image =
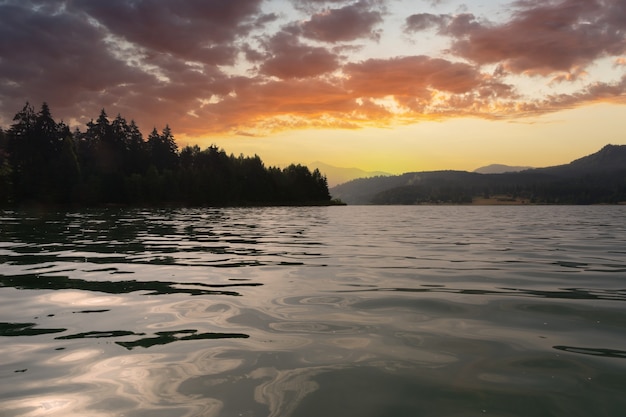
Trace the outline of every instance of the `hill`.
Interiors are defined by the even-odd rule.
[[[517,172],[531,169],[534,167],[526,166],[511,166],[500,164],[493,164],[486,166],[475,169],[473,172],[477,173],[486,174],[498,174],[502,173]]]
[[[563,165],[498,174],[485,174],[462,171],[439,171],[407,173],[396,176],[359,179],[331,188],[331,194],[348,204],[442,204],[497,203],[572,204],[595,204],[604,203],[613,204],[626,201],[626,145],[608,145],[597,152]]]
[[[575,160],[568,164],[550,167],[536,169],[536,171],[555,175],[563,177],[568,177],[584,175],[590,175],[602,173],[610,173],[614,171],[621,171],[626,169],[626,145],[605,145],[602,149],[595,153]]]
[[[350,168],[338,167],[326,164],[322,162],[317,161],[307,165],[313,169],[318,169],[321,173],[327,177],[328,185],[331,187],[359,178],[367,178],[379,176],[390,176],[391,174],[379,171],[366,171],[356,168]]]

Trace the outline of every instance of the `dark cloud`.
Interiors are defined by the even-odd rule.
[[[474,15],[470,13],[463,13],[452,16],[447,22],[448,23],[440,28],[440,33],[458,38],[463,38],[479,31],[491,28],[492,24],[488,22],[482,22]]]
[[[378,10],[373,10],[368,2],[361,1],[338,9],[328,9],[323,11],[312,16],[312,18],[301,25],[303,35],[308,38],[332,43],[339,42],[352,41],[361,38],[377,38],[378,34],[374,30],[375,26],[383,21],[382,12]]]
[[[105,2],[98,0],[74,0],[70,9],[80,12],[104,26],[111,33],[137,45],[155,52],[168,53],[185,59],[214,64],[232,64],[238,50],[231,45],[238,35],[247,34],[247,25],[253,23],[253,19],[260,11],[261,0],[190,0],[183,2],[174,2],[166,0],[109,0]]]
[[[482,29],[482,25],[473,14],[465,13],[455,15],[443,14],[438,15],[427,13],[420,13],[409,16],[406,20],[405,25],[405,32],[409,33],[422,31],[430,29],[437,29],[440,34],[456,37],[463,37],[470,34],[475,31]],[[486,24],[489,25],[488,21]]]
[[[143,84],[145,76],[142,72],[121,62],[105,52],[107,47],[101,34],[96,28],[76,16],[68,14],[50,14],[11,4],[5,4],[1,6],[2,23],[0,27],[0,104],[3,113],[16,110],[5,106],[28,100],[36,102],[46,100],[54,103],[68,118],[72,113],[71,108],[81,102],[89,95],[95,100],[108,90],[122,84],[131,85]]]
[[[87,0],[61,1],[6,1],[0,4],[0,114],[2,125],[10,125],[10,117],[27,100],[34,103],[49,102],[57,118],[78,120],[83,123],[96,116],[103,106],[113,114],[121,112],[151,125],[161,125],[169,121],[173,127],[182,127],[177,121],[198,103],[199,99],[228,94],[229,79],[216,64],[234,64],[238,53],[236,40],[248,30],[259,28],[275,19],[275,15],[259,13],[260,0],[168,2],[155,0],[91,2]]]
[[[291,2],[295,8],[306,11],[307,12],[311,12],[318,9],[322,6],[334,5],[339,4],[346,4],[351,2],[351,0],[291,0]]]
[[[438,15],[427,13],[420,13],[418,14],[414,14],[406,18],[405,31],[410,32],[417,32],[433,28],[442,28],[453,18],[449,15]]]
[[[281,32],[273,37],[269,42],[268,46],[271,56],[260,67],[261,73],[283,79],[312,77],[317,76],[331,72],[339,68],[339,60],[336,55],[324,48],[305,45],[300,43],[296,37],[286,32]]]
[[[267,24],[275,21],[279,19],[279,16],[275,13],[270,13],[266,14],[263,14],[258,17],[254,22],[254,27],[257,28],[262,29]]]

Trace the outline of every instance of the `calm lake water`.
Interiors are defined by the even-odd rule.
[[[351,206],[302,208],[254,208],[86,211],[43,215],[11,211],[0,212],[0,416],[190,416],[624,416],[626,412],[626,206],[569,207],[553,206],[512,207],[432,206],[404,207]]]

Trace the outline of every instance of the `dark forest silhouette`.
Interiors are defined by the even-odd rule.
[[[145,140],[134,121],[127,122],[120,114],[111,122],[103,109],[97,119],[88,123],[84,132],[77,129],[73,131],[63,122],[56,123],[46,102],[37,113],[30,104],[26,104],[15,116],[13,125],[6,131],[0,130],[0,205],[53,205],[76,206],[123,205],[161,205],[168,204],[202,206],[207,205],[294,205],[329,204],[331,200],[326,179],[317,169],[312,172],[305,166],[293,164],[283,169],[265,166],[258,156],[251,157],[227,155],[224,150],[211,146],[203,150],[196,146],[187,146],[179,150],[168,125],[160,133],[155,127]]]
[[[525,170],[520,172],[496,174],[484,174],[462,171],[439,171],[406,173],[401,175],[358,179],[336,186],[332,190],[334,196],[349,204],[468,204],[479,200],[494,199],[498,202],[515,202],[535,204],[615,204],[626,202],[626,145],[607,145],[599,151],[563,165]]]

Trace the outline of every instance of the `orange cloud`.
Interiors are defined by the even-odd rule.
[[[339,66],[339,61],[338,56],[324,48],[305,45],[301,44],[296,37],[286,32],[281,32],[273,37],[269,42],[268,48],[270,57],[265,60],[260,68],[262,74],[273,76],[284,79],[297,78],[305,78],[318,76],[336,70]]]

